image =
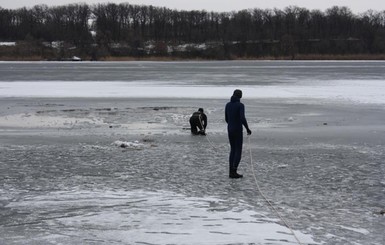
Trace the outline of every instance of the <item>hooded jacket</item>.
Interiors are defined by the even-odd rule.
[[[190,118],[190,123],[191,123],[202,126],[204,130],[206,129],[207,125],[207,118],[206,114],[200,111],[196,111],[198,112],[194,112]]]
[[[242,125],[243,127],[244,125],[246,129],[248,129],[248,125],[247,121],[245,117],[245,109],[244,104],[240,102],[240,98],[236,96],[232,96],[230,102],[227,103],[225,109],[225,121],[227,122],[228,126],[228,132],[231,133],[242,133],[243,129]]]

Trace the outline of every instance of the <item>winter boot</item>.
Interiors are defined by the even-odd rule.
[[[244,176],[242,175],[237,173],[236,170],[230,169],[229,178],[233,178],[238,179],[236,178],[241,178]]]

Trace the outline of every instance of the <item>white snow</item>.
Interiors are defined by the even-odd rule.
[[[140,143],[139,142],[139,141],[130,142],[117,140],[113,144],[120,147],[124,148],[133,149],[142,149],[146,146],[144,144]]]
[[[74,61],[81,61],[81,58],[77,56],[73,56],[71,59]]]
[[[58,49],[63,46],[64,42],[65,41],[54,41],[52,42],[51,43],[51,47]]]
[[[209,86],[181,84],[176,82],[144,81],[128,82],[106,82],[94,81],[90,82],[80,81],[52,81],[46,82],[42,81],[30,82],[19,81],[9,82],[0,82],[0,97],[50,97],[54,98],[73,97],[99,97],[104,98],[108,97],[137,98],[205,98],[228,99],[235,87],[233,86]],[[288,99],[322,99],[332,101],[339,101],[361,103],[374,103],[385,104],[385,81],[381,80],[334,80],[332,81],[311,81],[288,85],[281,85],[263,86],[259,85],[251,86],[236,86],[243,90],[243,99],[258,99],[265,98]]]
[[[360,228],[356,228],[344,226],[341,225],[340,227],[344,229],[352,231],[363,234],[364,235],[368,235],[370,232],[366,229]]]
[[[16,44],[16,42],[0,42],[0,46],[15,46]]]

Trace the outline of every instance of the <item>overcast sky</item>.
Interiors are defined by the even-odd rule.
[[[200,10],[215,11],[219,12],[245,9],[252,8],[262,8],[260,9],[273,8],[283,9],[289,5],[307,8],[308,10],[318,9],[323,11],[333,6],[347,6],[355,13],[361,13],[371,9],[380,11],[385,10],[385,0],[0,0],[0,6],[3,8],[8,8],[13,9],[23,7],[31,7],[38,4],[46,4],[50,6],[55,5],[65,5],[71,3],[85,3],[89,4],[110,2],[115,3],[129,2],[131,4],[146,5],[150,5],[162,7],[167,7],[172,9],[185,10]]]

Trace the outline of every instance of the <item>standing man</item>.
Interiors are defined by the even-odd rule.
[[[199,108],[198,111],[193,113],[189,120],[191,128],[191,133],[194,135],[206,135],[205,131],[207,126],[207,117],[205,113],[204,115],[204,111],[203,108]],[[199,128],[199,132],[198,130]]]
[[[229,161],[229,165],[230,169],[229,176],[231,178],[241,178],[244,176],[237,173],[237,169],[241,159],[243,142],[243,126],[246,128],[248,136],[252,134],[251,130],[249,129],[247,121],[245,117],[245,109],[244,104],[239,101],[242,97],[242,90],[236,89],[233,94],[230,101],[226,104],[225,111],[225,119],[227,124],[228,136],[231,148],[230,152]]]

